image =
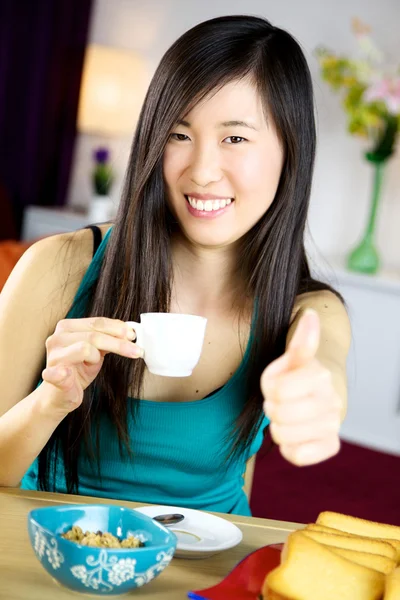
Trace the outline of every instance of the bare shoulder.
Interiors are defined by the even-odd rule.
[[[28,248],[15,267],[8,280],[0,297],[5,303],[12,297],[14,301],[24,303],[29,297],[29,304],[36,301],[41,305],[45,301],[53,304],[52,308],[57,312],[63,313],[65,308],[70,304],[92,259],[93,251],[93,235],[90,229],[82,229],[77,231],[69,232],[43,238]],[[103,236],[110,225],[101,226]],[[60,301],[58,305],[59,311],[57,307],[57,299]]]
[[[326,317],[330,319],[333,318],[344,319],[347,323],[348,319],[347,311],[343,302],[338,296],[329,290],[320,290],[322,291],[311,292],[303,294],[297,297],[295,304],[295,313],[297,314],[309,308],[316,310],[322,318]]]
[[[92,258],[93,250],[93,233],[89,230],[80,230],[72,233],[65,233],[45,238],[33,244],[22,256],[10,275],[0,295],[0,383],[2,390],[0,401],[0,414],[32,391],[32,387],[39,377],[45,358],[45,340],[53,333],[58,321],[65,317]]]
[[[13,301],[25,303],[29,296],[30,302],[41,301],[46,298],[50,300],[62,284],[67,289],[71,286],[72,281],[82,277],[90,262],[91,253],[90,246],[91,230],[80,230],[75,232],[65,233],[44,238],[30,246],[22,256],[13,270],[4,287],[1,297],[4,303],[12,297]]]

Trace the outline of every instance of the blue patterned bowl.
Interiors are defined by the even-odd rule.
[[[75,505],[71,504],[32,510],[28,516],[28,528],[31,544],[36,555],[47,572],[62,585],[72,590],[88,594],[109,595],[122,594],[147,583],[159,575],[170,562],[173,556],[177,542],[175,534],[149,517],[130,509],[114,505]],[[60,537],[74,525],[79,525],[83,531],[106,531],[120,537],[135,536],[145,543],[145,547],[130,549],[97,548],[84,546]]]

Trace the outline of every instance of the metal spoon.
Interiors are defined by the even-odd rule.
[[[180,522],[185,518],[184,515],[180,514],[161,514],[163,515],[158,515],[152,518],[155,520],[165,526],[173,525]]]

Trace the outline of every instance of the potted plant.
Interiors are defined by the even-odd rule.
[[[89,208],[89,219],[94,222],[106,221],[112,217],[114,212],[114,208],[112,200],[110,196],[110,192],[113,181],[113,171],[110,162],[110,153],[108,149],[104,147],[98,147],[93,151],[94,167],[92,173],[92,182],[93,194]]]

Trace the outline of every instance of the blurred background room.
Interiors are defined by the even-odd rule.
[[[400,525],[400,489],[396,482],[400,471],[400,294],[400,0],[282,0],[278,2],[270,0],[88,0],[0,0],[0,290],[21,254],[38,238],[112,219],[116,214],[134,129],[150,78],[164,52],[180,34],[198,22],[218,15],[247,13],[262,16],[296,36],[306,55],[314,82],[318,145],[307,238],[307,247],[313,271],[341,291],[348,305],[354,338],[348,361],[349,411],[342,429],[343,446],[338,456],[317,466],[296,468],[285,461],[267,440],[256,461],[251,500],[254,516],[301,522],[313,521],[321,510],[332,510]]]

